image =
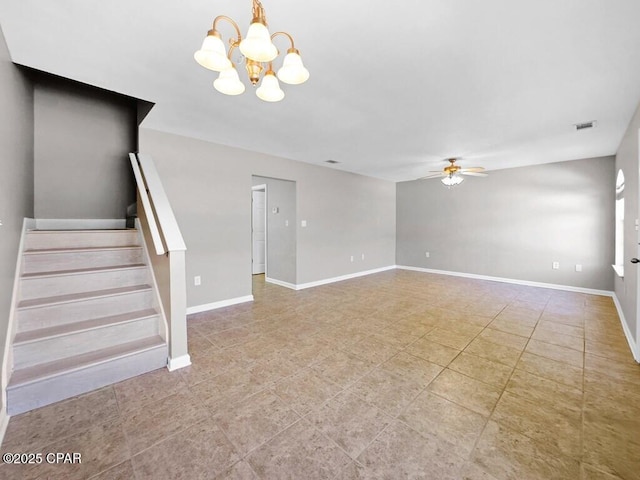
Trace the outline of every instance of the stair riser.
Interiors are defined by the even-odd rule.
[[[155,316],[119,325],[105,327],[30,343],[14,345],[14,368],[18,369],[66,358],[117,345],[126,342],[130,342],[157,335],[159,331],[159,317]]]
[[[114,230],[113,232],[96,231],[92,232],[81,231],[77,232],[28,232],[25,241],[25,249],[77,248],[100,247],[118,246],[135,245],[139,243],[139,239],[137,231]]]
[[[68,372],[42,381],[20,386],[7,388],[7,409],[9,415],[16,415],[46,405],[84,393],[148,372],[165,367],[167,360],[167,347],[163,346],[148,350],[100,364],[82,370]]]
[[[54,305],[31,308],[17,309],[17,331],[20,332],[98,318],[108,315],[116,315],[153,307],[153,298],[151,289],[120,295],[116,295]]]
[[[117,265],[127,265],[143,263],[142,248],[133,248],[132,249],[78,252],[42,253],[44,254],[25,254],[23,273],[53,272],[57,271],[106,267]]]
[[[95,272],[39,278],[23,278],[20,285],[21,299],[30,299],[85,292],[144,284],[149,282],[146,267],[119,270]]]

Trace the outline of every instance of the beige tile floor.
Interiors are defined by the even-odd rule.
[[[2,452],[82,452],[81,465],[0,466],[2,479],[297,479],[423,479],[516,480],[576,479],[589,480],[640,479],[640,367],[632,360],[611,298],[405,271],[392,271],[298,292],[263,283],[262,276],[254,279],[255,302],[193,316],[188,320],[193,366],[173,373],[162,370],[12,418],[2,448]]]

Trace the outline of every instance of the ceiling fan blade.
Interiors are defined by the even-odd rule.
[[[486,173],[476,172],[470,171],[466,171],[462,170],[464,171],[458,172],[464,175],[482,177],[486,177],[489,175]]]
[[[480,172],[485,170],[484,167],[470,167],[468,168],[462,168],[461,171],[464,172]]]

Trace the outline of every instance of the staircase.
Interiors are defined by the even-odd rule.
[[[15,335],[11,350],[13,369],[7,389],[7,408],[9,415],[14,415],[166,366],[167,348],[164,322],[159,313],[158,300],[152,287],[150,267],[146,263],[138,231],[134,229],[117,230],[29,231],[26,235],[19,288],[19,300],[15,314]]]

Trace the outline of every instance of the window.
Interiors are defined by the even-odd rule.
[[[623,171],[619,169],[617,176],[615,190],[616,194],[615,209],[615,263],[613,266],[615,271],[620,277],[624,277],[624,209],[625,207],[624,192],[625,183]]]

